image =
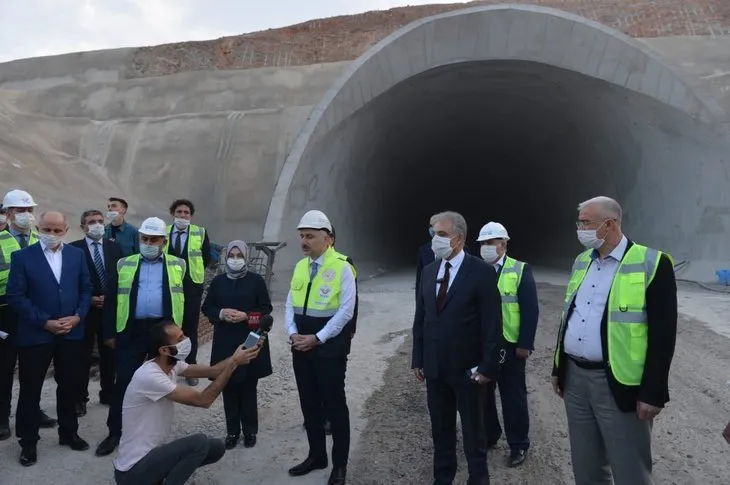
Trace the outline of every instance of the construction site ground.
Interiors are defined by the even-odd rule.
[[[347,375],[348,397],[353,431],[348,483],[354,485],[422,485],[430,482],[432,446],[424,385],[415,381],[410,370],[410,330],[414,305],[412,273],[396,273],[360,283],[360,317]],[[657,418],[654,428],[655,483],[663,485],[725,485],[730,482],[730,447],[720,435],[730,416],[730,389],[726,383],[730,377],[730,325],[726,322],[730,296],[681,285],[679,298],[681,311],[676,352],[670,380],[671,403]],[[218,464],[199,470],[190,483],[230,485],[246,484],[277,485],[288,483],[304,485],[326,484],[328,471],[321,471],[296,479],[288,477],[287,469],[307,455],[307,443],[283,325],[283,306],[280,300],[275,307],[276,328],[271,335],[274,375],[259,382],[260,433],[257,446],[252,449],[237,448],[228,452]],[[536,350],[527,364],[532,446],[527,463],[517,470],[505,467],[506,442],[502,441],[489,455],[489,467],[495,484],[544,485],[573,483],[565,412],[562,402],[550,389],[550,369],[566,275],[537,270],[541,310]],[[90,450],[80,453],[57,445],[57,430],[41,430],[38,465],[23,469],[17,462],[20,449],[15,438],[0,443],[0,464],[3,485],[32,483],[99,484],[113,483],[112,457],[96,458],[93,449],[106,434],[107,407],[97,404],[98,379],[91,380],[89,414],[80,419],[80,435],[92,445]],[[199,432],[222,437],[225,433],[222,403],[220,398],[209,410],[176,406],[173,434],[177,436]],[[55,416],[55,383],[49,379],[43,389],[42,408]],[[465,483],[465,463],[459,450],[460,470],[456,483]],[[206,363],[210,352],[210,343],[201,348],[198,361]],[[200,381],[200,389],[209,382]]]

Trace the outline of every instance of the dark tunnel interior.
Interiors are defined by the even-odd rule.
[[[550,65],[521,61],[489,61],[454,64],[433,69],[403,81],[372,100],[324,136],[311,156],[337,160],[327,177],[338,182],[333,198],[326,209],[339,220],[355,220],[344,236],[354,255],[393,267],[414,265],[418,246],[428,242],[427,227],[430,214],[448,209],[464,214],[468,224],[469,251],[479,251],[475,240],[481,226],[491,220],[502,222],[511,234],[510,254],[538,265],[567,267],[580,249],[575,232],[576,204],[599,194],[619,198],[636,190],[642,160],[657,156],[646,146],[658,146],[651,131],[658,120],[681,120],[684,114],[656,100],[605,81]]]

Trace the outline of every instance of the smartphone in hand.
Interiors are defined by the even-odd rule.
[[[243,345],[245,349],[246,348],[249,349],[255,347],[258,343],[261,338],[259,335],[254,332],[250,332]]]

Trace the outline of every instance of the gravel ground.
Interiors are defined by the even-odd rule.
[[[432,449],[424,386],[411,375],[409,329],[413,315],[412,275],[404,274],[378,278],[361,284],[361,318],[348,369],[348,401],[351,413],[353,436],[348,484],[359,485],[421,485],[430,483]],[[719,436],[730,415],[730,391],[726,385],[730,360],[728,340],[712,330],[719,322],[711,322],[704,300],[698,296],[695,305],[691,293],[681,293],[682,311],[694,315],[705,313],[702,321],[683,315],[680,324],[677,350],[670,382],[672,401],[657,420],[654,431],[655,483],[663,485],[727,485],[730,481],[730,448]],[[245,483],[269,485],[288,483],[311,485],[327,483],[328,470],[297,479],[288,478],[286,470],[305,456],[308,449],[282,324],[281,304],[275,310],[276,325],[271,340],[275,373],[259,384],[260,432],[258,446],[253,449],[236,448],[213,467],[201,469],[189,483],[232,485]],[[573,483],[563,404],[550,390],[549,373],[563,288],[542,283],[539,288],[542,314],[535,351],[528,364],[528,388],[532,421],[531,434],[533,445],[527,463],[520,469],[507,469],[504,461],[508,448],[503,440],[488,457],[493,484],[545,485]],[[42,430],[38,465],[24,470],[17,462],[19,448],[14,438],[0,443],[0,484],[5,485],[51,482],[61,484],[111,484],[112,459],[93,457],[93,448],[106,435],[105,421],[107,408],[95,402],[99,381],[92,381],[90,413],[81,419],[80,434],[91,443],[92,449],[81,453],[57,446],[56,430]],[[224,434],[222,403],[220,399],[207,411],[177,405],[173,435],[178,436],[200,431],[217,437]],[[54,415],[55,385],[48,379],[43,391],[43,407]],[[463,455],[459,450],[460,470],[456,483],[465,483]],[[200,359],[203,363],[209,357],[209,344],[201,348]]]

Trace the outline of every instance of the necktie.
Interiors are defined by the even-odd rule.
[[[181,257],[182,255],[181,233],[181,231],[177,231],[176,233],[176,237],[174,246],[174,250],[177,256]]]
[[[27,237],[25,234],[21,234],[19,235],[20,239],[19,243],[21,248],[23,248],[27,247],[28,244]]]
[[[438,311],[441,311],[445,303],[448,290],[449,281],[450,277],[450,271],[451,265],[449,262],[445,262],[445,269],[443,277],[440,281],[440,285],[438,290],[437,301],[437,307]]]
[[[99,248],[100,242],[93,242],[94,249],[94,253],[93,257],[94,263],[98,277],[99,277],[100,283],[102,289],[106,287],[105,275],[105,271],[103,261],[100,252]]]
[[[313,262],[311,263],[310,272],[310,281],[313,281],[317,273],[318,269],[318,264],[317,262]]]

